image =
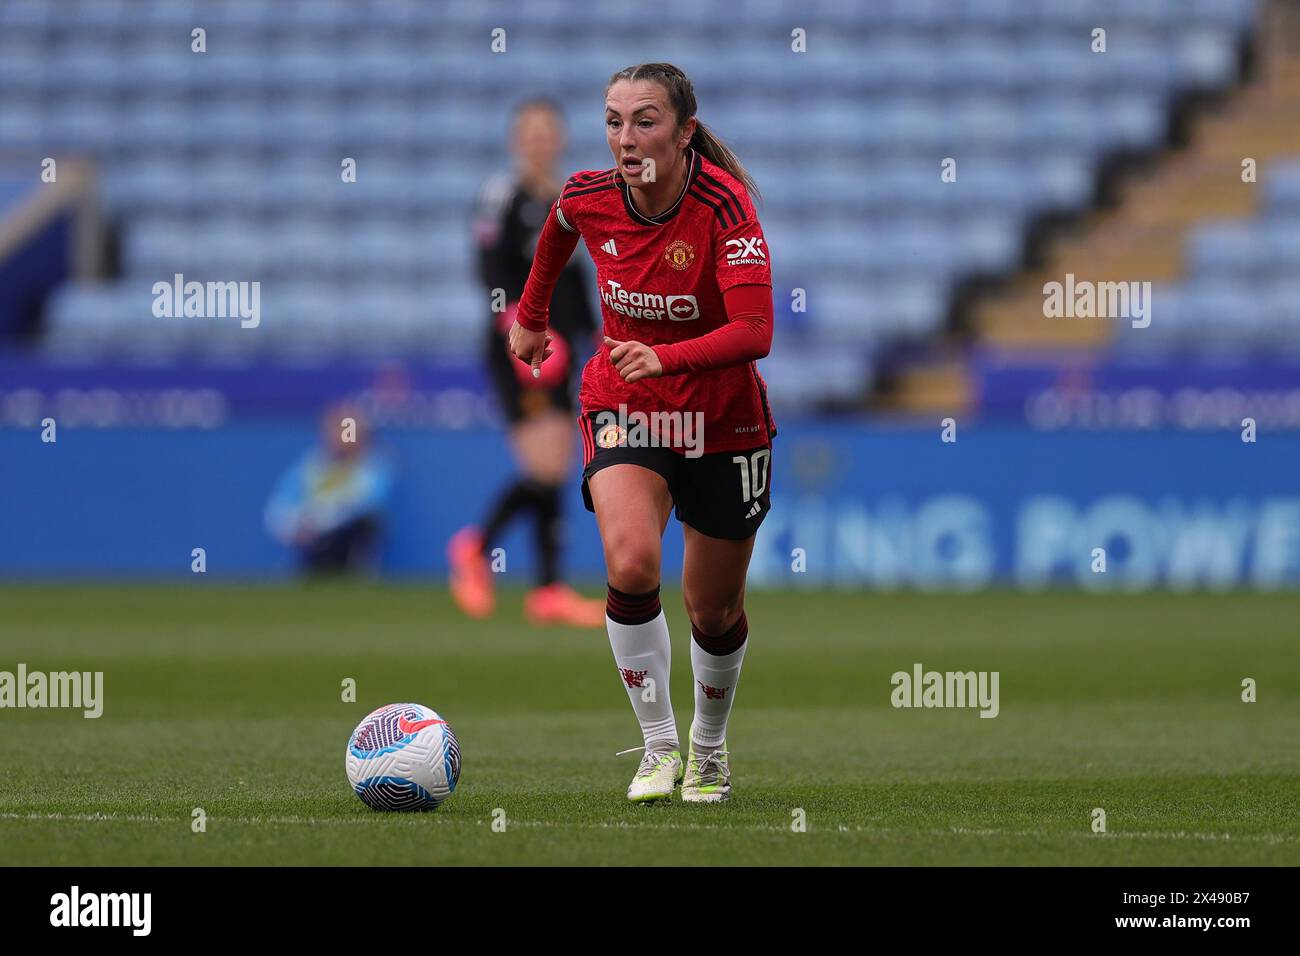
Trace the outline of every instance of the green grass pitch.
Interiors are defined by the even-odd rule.
[[[994,864],[1033,865],[1300,864],[1300,594],[1087,595],[1083,594],[752,593],[746,600],[752,636],[729,733],[735,790],[731,804],[630,806],[623,797],[638,755],[613,756],[641,741],[602,630],[535,629],[522,623],[519,594],[507,592],[491,622],[465,621],[440,589],[370,585],[203,587],[8,585],[0,589],[0,670],[103,670],[105,714],[96,721],[66,710],[0,710],[0,864],[598,864]],[[369,811],[350,792],[343,770],[344,743],[359,718],[376,706],[409,698],[448,716],[463,745],[463,774],[458,792],[436,813],[397,815]],[[1000,672],[1000,716],[982,720],[974,710],[894,709],[889,676],[918,662],[932,669]],[[678,592],[664,592],[674,643],[673,699],[683,735],[692,713],[687,628]],[[1241,701],[1241,681],[1257,680],[1258,702]],[[1091,832],[1092,809],[1106,810],[1106,833]],[[191,832],[195,807],[207,812],[206,833]],[[341,701],[341,682],[357,682],[357,702]],[[806,814],[806,832],[791,830],[797,808]],[[505,832],[491,828],[496,808],[505,812]]]

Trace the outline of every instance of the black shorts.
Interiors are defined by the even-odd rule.
[[[677,519],[709,537],[731,540],[743,540],[754,535],[770,509],[770,486],[771,442],[748,449],[714,452],[692,458],[671,449],[662,447],[633,447],[613,443],[619,436],[607,429],[603,435],[597,425],[598,411],[577,417],[584,444],[584,468],[582,478],[582,494],[587,510],[595,512],[587,480],[594,474],[612,464],[631,463],[650,469],[664,477],[673,500]]]
[[[567,374],[562,384],[552,388],[530,387],[522,383],[514,367],[518,360],[509,353],[507,337],[493,329],[488,333],[486,362],[495,395],[508,422],[513,424],[540,411],[554,409],[571,415],[575,407],[572,384]]]

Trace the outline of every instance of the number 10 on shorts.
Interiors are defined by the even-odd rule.
[[[748,502],[762,495],[766,489],[769,463],[771,451],[769,447],[753,452],[750,456],[741,455],[733,456],[731,460],[739,465],[742,491],[742,502]]]

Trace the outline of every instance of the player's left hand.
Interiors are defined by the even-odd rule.
[[[623,379],[630,384],[643,378],[658,377],[663,374],[663,367],[652,347],[636,341],[619,341],[604,335],[604,343],[610,350],[610,358]]]

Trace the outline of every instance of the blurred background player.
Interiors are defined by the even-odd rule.
[[[495,495],[480,525],[461,528],[448,543],[451,592],[462,611],[477,618],[490,614],[495,604],[487,555],[509,523],[518,516],[533,516],[538,583],[525,597],[525,615],[534,622],[596,627],[604,625],[604,602],[584,598],[561,581],[560,549],[563,532],[560,494],[575,460],[572,384],[575,354],[585,354],[597,347],[595,319],[584,290],[585,271],[578,262],[569,262],[556,286],[551,304],[553,353],[539,377],[509,355],[507,338],[532,262],[538,235],[562,187],[554,168],[567,147],[560,107],[545,97],[523,102],[515,111],[510,138],[516,169],[493,177],[483,185],[475,205],[472,226],[479,275],[493,305],[485,338],[489,375],[509,427],[509,442],[519,470],[514,480]]]
[[[266,506],[265,523],[271,534],[281,543],[298,551],[304,572],[309,575],[376,571],[383,515],[393,481],[392,466],[386,455],[371,447],[369,431],[356,411],[340,404],[327,410],[320,422],[320,446],[309,452],[281,478]]]

